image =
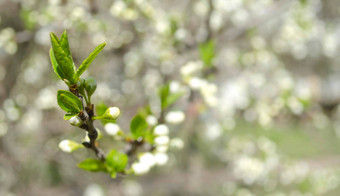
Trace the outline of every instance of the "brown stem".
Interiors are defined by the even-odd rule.
[[[92,104],[85,107],[85,110],[82,110],[78,115],[83,122],[83,124],[79,127],[87,131],[90,142],[83,142],[83,145],[87,148],[93,150],[98,158],[103,161],[106,159],[104,153],[101,149],[97,147],[97,143],[96,139],[98,138],[98,132],[94,126],[92,117],[94,116],[94,105]],[[83,109],[84,107],[83,97],[78,93],[77,89],[77,85],[75,84],[70,87],[70,91],[74,94],[79,97],[83,104]]]
[[[100,148],[97,147],[97,143],[96,140],[98,136],[98,132],[93,125],[93,121],[89,116],[85,121],[88,127],[87,127],[86,131],[88,132],[88,136],[90,140],[89,145],[84,146],[86,147],[93,150],[98,158],[102,160],[103,161],[105,161],[105,156],[103,152]]]

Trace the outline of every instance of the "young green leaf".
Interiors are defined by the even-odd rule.
[[[82,63],[79,67],[77,71],[76,70],[75,79],[77,80],[89,66],[91,63],[95,58],[103,49],[105,47],[106,43],[101,43],[103,44],[98,45],[94,50]]]
[[[60,44],[64,51],[67,55],[67,56],[71,61],[72,63],[73,61],[71,56],[71,52],[69,47],[68,38],[66,30],[65,30],[63,34],[61,36],[60,40]]]
[[[98,116],[100,116],[104,115],[104,114],[109,107],[110,106],[108,106],[104,103],[103,102],[96,105],[96,111]]]
[[[70,92],[63,90],[58,90],[57,97],[57,101],[60,108],[69,113],[76,113],[78,114],[82,109],[82,103],[80,99],[75,95]]]
[[[125,168],[128,162],[128,156],[126,154],[119,152],[116,150],[112,150],[108,155],[106,159],[106,163],[110,172],[112,171],[116,172],[120,172],[124,171]]]
[[[158,93],[160,97],[161,102],[161,106],[163,110],[164,109],[168,107],[176,101],[183,95],[184,95],[184,92],[178,92],[171,94],[170,90],[170,86],[171,85],[167,84],[160,88]]]
[[[61,80],[62,80],[66,79],[65,75],[62,71],[55,58],[54,53],[52,47],[50,50],[50,58],[53,68],[54,71]]]
[[[160,97],[161,103],[161,108],[164,109],[168,106],[167,101],[167,97],[169,96],[170,92],[170,86],[171,85],[167,84],[163,86],[159,89],[158,93]]]
[[[74,78],[74,74],[75,74],[73,62],[70,59],[67,54],[64,50],[60,44],[58,39],[56,35],[52,33],[50,34],[52,47],[55,58],[62,71],[65,75],[65,77],[71,84],[75,84],[76,80]]]
[[[97,172],[102,171],[106,172],[107,171],[106,168],[105,164],[101,160],[91,159],[87,159],[78,164],[78,167],[85,170],[92,172]]]
[[[212,62],[212,61],[215,56],[215,44],[213,40],[210,40],[210,41],[203,43],[202,42],[199,46],[199,48],[201,59],[206,67],[211,67],[213,65]]]
[[[165,108],[171,105],[175,102],[182,96],[184,95],[184,92],[179,92],[172,94],[167,97],[166,101]]]
[[[148,125],[144,117],[139,114],[137,114],[132,120],[130,125],[130,129],[132,134],[136,139],[144,136],[147,130],[148,126]]]

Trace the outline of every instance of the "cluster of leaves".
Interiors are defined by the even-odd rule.
[[[100,172],[100,171],[109,173],[113,179],[114,178],[115,178],[118,172],[125,173],[125,169],[128,162],[128,156],[124,153],[120,152],[116,150],[111,150],[111,151],[106,158],[106,160],[104,161],[96,159],[92,159],[90,158],[85,160],[78,164],[78,167],[91,172]]]
[[[98,116],[95,115],[94,106],[91,101],[91,97],[95,91],[97,86],[96,80],[92,77],[88,77],[85,79],[81,77],[84,72],[89,66],[98,54],[103,50],[105,43],[98,45],[94,50],[82,63],[78,68],[74,64],[69,46],[66,30],[61,36],[60,39],[53,33],[50,34],[52,47],[50,51],[50,57],[54,71],[60,79],[65,82],[70,90],[59,90],[57,94],[57,101],[60,108],[66,112],[63,119],[70,120],[71,125],[84,129],[87,133],[88,139],[81,144],[68,140],[62,144],[61,148],[66,144],[67,152],[71,152],[83,146],[94,151],[98,159],[87,159],[78,164],[78,167],[91,172],[104,172],[109,173],[112,178],[116,177],[117,173],[127,174],[134,171],[128,168],[129,156],[136,152],[137,147],[141,147],[144,143],[148,143],[152,147],[147,150],[152,152],[155,136],[152,131],[157,124],[149,125],[146,119],[148,115],[153,115],[149,108],[137,113],[131,121],[130,128],[130,134],[121,133],[125,141],[130,146],[130,150],[125,152],[121,152],[115,149],[111,150],[106,157],[100,148],[99,150],[97,141],[98,132],[93,125],[94,120],[99,119],[104,125],[108,123],[116,123],[116,119],[120,112],[118,108],[114,107],[109,107],[104,104],[97,104],[96,109]],[[174,93],[170,92],[170,87],[168,83],[159,89],[159,95],[161,102],[161,107],[163,111],[177,100],[184,93]],[[158,121],[159,124],[164,122],[164,114]]]
[[[57,94],[57,101],[60,108],[66,112],[64,119],[68,120],[74,117],[79,117],[80,119],[77,126],[82,126],[87,131],[89,136],[94,135],[92,138],[90,136],[90,142],[84,142],[83,145],[88,148],[96,148],[96,146],[91,146],[91,140],[96,140],[98,134],[96,129],[90,130],[94,119],[106,119],[113,120],[117,117],[112,115],[109,108],[99,116],[94,116],[93,105],[91,102],[91,97],[95,91],[97,86],[96,80],[92,77],[89,77],[85,79],[81,78],[81,76],[98,54],[102,51],[105,46],[105,43],[99,45],[94,50],[82,63],[77,69],[72,59],[71,52],[69,47],[67,34],[66,31],[62,34],[60,39],[53,33],[50,34],[52,47],[50,51],[50,56],[53,68],[58,77],[66,83],[69,88],[69,91],[63,90],[59,90]],[[88,159],[80,163],[78,166],[83,169],[90,171],[105,171],[110,173],[113,178],[117,172],[121,172],[125,169],[128,159],[127,155],[126,155],[113,149],[106,158],[98,160],[94,159]],[[85,99],[86,105],[83,105],[83,98]]]

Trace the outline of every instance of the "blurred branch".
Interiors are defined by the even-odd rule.
[[[98,8],[96,0],[89,0],[90,13],[91,12],[93,14],[97,14],[98,12]]]
[[[207,16],[205,22],[206,29],[207,31],[207,35],[204,42],[205,42],[209,41],[212,37],[213,32],[211,28],[211,18],[214,8],[213,4],[213,0],[209,0],[208,3],[208,11]]]

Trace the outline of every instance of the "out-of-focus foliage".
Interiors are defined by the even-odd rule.
[[[340,2],[333,0],[284,1],[268,0],[249,1],[243,0],[184,0],[164,1],[146,0],[84,1],[78,0],[21,1],[0,0],[0,195],[231,195],[235,196],[254,195],[280,196],[287,195],[340,195],[339,155],[340,115],[338,105],[340,101],[339,66],[340,58],[338,54]],[[79,148],[75,154],[66,154],[58,151],[58,143],[67,138],[81,142],[85,135],[61,120],[64,113],[57,109],[57,89],[67,89],[55,74],[49,61],[50,32],[62,33],[65,28],[68,32],[73,61],[79,66],[94,47],[107,41],[105,48],[84,74],[94,76],[99,84],[91,99],[120,107],[122,113],[118,123],[101,119],[106,125],[98,128],[111,137],[103,137],[100,141],[102,149],[121,148],[123,144],[110,138],[120,138],[123,130],[129,130],[131,120],[138,111],[148,124],[157,124],[163,104],[171,104],[162,118],[164,122],[153,129],[160,139],[152,138],[158,145],[156,154],[141,153],[133,166],[143,177],[119,177],[114,181],[103,175],[82,172],[75,164],[92,155],[84,148]],[[159,98],[159,93],[181,94],[180,98],[173,101]],[[104,114],[108,107],[99,104],[96,110]],[[91,160],[83,164],[94,165]],[[164,85],[164,90],[158,91]]]

